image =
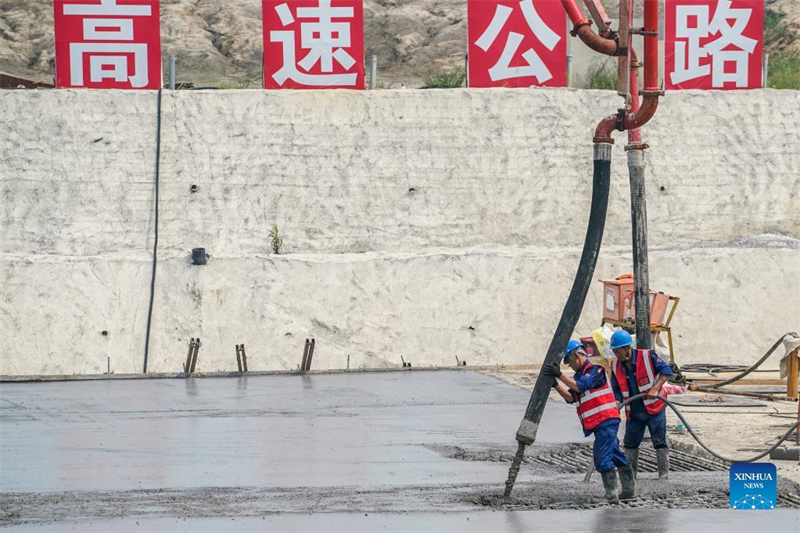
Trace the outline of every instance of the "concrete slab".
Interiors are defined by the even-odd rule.
[[[511,446],[529,393],[479,373],[455,372],[384,373],[207,379],[1,384],[0,393],[3,405],[0,416],[4,429],[0,486],[4,492],[37,491],[115,490],[245,486],[272,487],[356,485],[365,486],[460,482],[494,482],[504,479],[506,465],[452,460],[431,449],[437,445]],[[574,417],[572,409],[562,404],[548,409],[540,439],[542,443],[583,439],[576,423],[563,423],[565,416]]]
[[[800,512],[783,510],[754,512],[719,510],[632,510],[607,508],[600,511],[547,511],[471,512],[444,514],[422,513],[329,513],[273,516],[267,517],[184,519],[119,519],[93,524],[81,522],[13,527],[17,533],[32,532],[127,533],[169,533],[190,531],[196,533],[250,533],[254,531],[275,531],[343,533],[387,531],[410,533],[436,532],[441,533],[475,533],[498,532],[521,533],[550,533],[556,531],[590,531],[594,533],[616,533],[633,532],[662,533],[671,532],[694,533],[728,533],[735,531],[782,533],[796,533],[800,527]]]
[[[529,392],[486,375],[464,371],[441,371],[192,379],[0,384],[0,465],[0,524],[24,531],[246,531],[267,526],[270,530],[533,531],[559,524],[602,531],[619,528],[619,520],[651,516],[669,530],[686,520],[711,516],[706,508],[725,508],[727,472],[683,473],[665,486],[642,474],[638,483],[643,496],[622,509],[588,505],[588,495],[601,492],[598,481],[582,486],[581,474],[563,470],[546,451],[558,450],[561,456],[586,445],[571,406],[552,401],[547,408],[536,445],[529,448],[530,462],[523,465],[513,501],[499,499],[515,443],[513,438]],[[760,530],[795,531],[800,511],[788,509],[773,513],[759,513]],[[752,530],[757,522],[719,509],[704,530]],[[696,508],[688,514],[673,513],[679,507]]]

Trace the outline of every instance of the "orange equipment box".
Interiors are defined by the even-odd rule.
[[[634,277],[628,273],[612,280],[599,280],[604,284],[603,293],[603,317],[613,321],[635,323],[634,286]],[[663,293],[650,290],[650,304],[651,324],[663,325],[669,300],[669,296]]]

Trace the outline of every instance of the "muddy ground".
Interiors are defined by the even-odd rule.
[[[773,445],[791,426],[797,419],[797,402],[771,401],[712,392],[714,393],[692,393],[671,397],[678,405],[681,411],[704,442],[713,449],[724,456],[735,458],[751,457]],[[699,456],[710,457],[687,431],[678,429],[680,421],[672,411],[667,411],[668,434],[671,444]],[[531,391],[539,370],[526,369],[495,368],[483,372]],[[780,477],[800,483],[800,464],[796,461],[774,460]],[[732,390],[761,393],[785,391],[785,387],[748,385],[744,381],[742,385],[728,387]],[[750,379],[763,380],[779,380],[779,372],[775,370],[752,375]],[[726,379],[736,374],[721,374],[717,376],[700,373],[686,375],[698,379],[720,378]],[[550,399],[554,402],[562,401],[553,394]],[[705,403],[699,401],[703,396],[705,400],[719,400]],[[795,446],[794,439],[790,438],[787,445]]]

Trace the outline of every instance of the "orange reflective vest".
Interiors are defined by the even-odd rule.
[[[659,375],[655,374],[652,361],[649,355],[650,351],[637,349],[632,351],[635,359],[636,373],[636,382],[640,393],[646,394],[654,385]],[[613,373],[622,394],[623,400],[627,400],[630,396],[630,392],[628,384],[628,376],[624,366],[618,360],[614,360],[613,367]],[[666,404],[662,401],[658,399],[643,399],[644,406],[648,414],[653,415],[657,414],[665,408]],[[630,412],[629,405],[625,405],[626,417],[630,419]],[[662,396],[667,394],[662,392]]]
[[[605,384],[600,387],[587,390],[580,394],[571,391],[573,396],[577,403],[577,413],[582,425],[585,430],[590,431],[596,427],[602,422],[609,419],[620,419],[613,391],[606,376]],[[589,363],[584,367],[584,372],[594,365]]]

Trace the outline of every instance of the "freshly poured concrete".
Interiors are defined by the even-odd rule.
[[[310,530],[374,530],[383,526],[393,530],[531,530],[550,522],[609,529],[613,513],[648,513],[675,526],[683,517],[706,516],[707,509],[686,515],[652,507],[724,507],[727,473],[676,474],[668,486],[642,475],[642,498],[628,505],[645,510],[597,508],[588,504],[588,495],[601,493],[597,478],[588,486],[580,484],[581,475],[546,471],[532,463],[523,465],[514,500],[499,500],[510,456],[515,450],[514,434],[528,398],[528,392],[488,376],[466,371],[444,371],[195,379],[0,384],[2,435],[0,442],[0,525],[24,526],[20,530],[140,531],[219,530],[242,531],[255,528]],[[536,444],[529,448],[529,454],[583,440],[573,409],[561,402],[549,403]],[[797,523],[800,512],[795,509],[760,514],[760,523],[773,532]],[[754,525],[731,512],[714,510],[714,524]]]
[[[569,512],[558,511],[474,512],[444,514],[424,513],[389,513],[369,514],[341,513],[306,515],[283,515],[268,518],[268,525],[260,518],[146,519],[137,521],[120,519],[99,523],[71,522],[58,525],[59,531],[86,533],[120,533],[125,531],[170,533],[190,531],[196,533],[250,533],[254,531],[282,531],[342,533],[387,531],[409,533],[433,532],[438,533],[483,533],[496,532],[523,533],[548,533],[574,531],[601,533],[639,532],[654,533],[730,533],[736,531],[780,533],[796,533],[800,527],[800,512],[783,510],[757,512],[712,510],[658,510],[636,511],[624,509],[605,508],[600,510]],[[53,532],[52,524],[15,527],[14,532]]]
[[[3,491],[127,490],[134,489],[253,486],[260,487],[439,484],[450,482],[497,482],[503,475],[504,465],[449,461],[428,447],[446,445],[508,446],[512,441],[529,393],[493,378],[470,372],[392,373],[240,378],[0,385],[3,401],[3,467],[0,478]],[[580,439],[581,433],[572,420],[560,425],[558,417],[573,416],[572,409],[558,404],[547,415],[553,426],[541,435],[542,443]]]

